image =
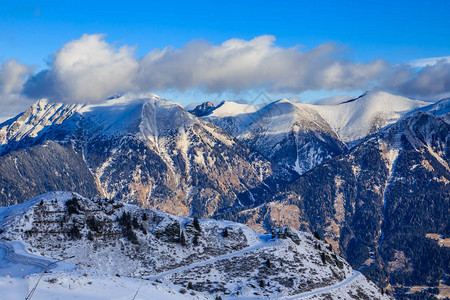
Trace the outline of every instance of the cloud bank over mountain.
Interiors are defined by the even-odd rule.
[[[386,89],[393,92],[410,97],[425,98],[436,96],[439,97],[443,97],[450,92],[450,60],[443,58],[436,62],[427,64],[422,68],[418,70],[407,65],[404,65],[393,70],[393,73],[382,82],[382,86]]]
[[[31,100],[21,94],[22,93],[23,85],[33,69],[32,67],[20,63],[15,59],[10,59],[0,65],[0,121],[6,117],[11,117],[10,112],[20,112],[25,106],[30,104]]]
[[[14,60],[8,60],[0,67],[0,105],[4,107],[3,114],[31,99],[46,97],[59,102],[98,102],[113,94],[128,91],[150,91],[159,92],[169,90],[185,91],[196,90],[206,93],[239,92],[253,89],[276,93],[297,94],[313,90],[337,90],[348,91],[358,89],[383,89],[406,96],[431,98],[439,96],[450,92],[450,64],[446,57],[433,64],[395,66],[382,59],[366,62],[352,61],[344,47],[334,43],[325,43],[304,51],[300,46],[284,47],[276,45],[274,36],[264,35],[248,40],[233,38],[216,45],[204,40],[194,40],[179,48],[167,47],[163,49],[154,49],[142,57],[136,57],[134,48],[126,45],[118,46],[106,42],[104,34],[85,34],[78,39],[68,42],[60,49],[54,53],[48,67],[35,74],[30,66],[23,65]]]
[[[24,92],[27,96],[34,97],[45,97],[70,102],[81,102],[97,100],[98,101],[111,94],[129,89],[134,89],[133,80],[138,70],[138,63],[134,57],[133,49],[127,46],[117,48],[104,41],[104,35],[100,34],[89,35],[85,34],[80,39],[69,42],[53,55],[53,60],[48,69],[42,71],[28,79],[24,86]]]
[[[26,82],[24,93],[32,97],[46,97],[60,99],[67,101],[97,101],[116,92],[127,90],[151,90],[155,91],[171,89],[181,90],[200,89],[209,92],[240,91],[248,89],[264,89],[268,91],[300,93],[307,90],[326,89],[354,89],[365,85],[387,69],[388,65],[383,59],[365,63],[352,62],[343,56],[340,47],[331,43],[323,44],[303,53],[298,47],[284,48],[275,45],[275,37],[268,35],[260,36],[248,41],[239,39],[230,39],[219,45],[214,45],[206,41],[198,40],[188,43],[179,49],[169,47],[153,50],[143,57],[135,59],[132,47],[124,46],[118,48],[106,42],[101,34],[94,35],[84,35],[79,39],[68,43],[53,55],[53,61],[48,69],[33,76]]]

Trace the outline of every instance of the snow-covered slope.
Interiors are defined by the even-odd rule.
[[[241,131],[243,130],[258,118],[261,113],[261,109],[265,107],[264,105],[260,106],[251,105],[247,104],[237,103],[230,101],[223,101],[217,106],[208,113],[204,115],[205,119],[224,129],[229,132],[234,136],[238,136]],[[195,110],[191,112],[195,113]]]
[[[380,129],[386,126],[394,123],[407,113],[430,104],[426,102],[393,95],[382,91],[372,91],[364,94],[357,98],[335,105],[316,105],[305,103],[294,103],[298,108],[309,113],[311,115],[317,113],[323,118],[343,142],[350,143],[361,139],[376,132]],[[243,130],[249,126],[263,115],[265,110],[269,108],[272,104],[264,106],[255,106],[230,102],[225,102],[212,110],[205,118],[228,131],[234,135],[239,136]],[[284,111],[280,108],[279,112],[284,117],[291,118],[291,111]],[[277,130],[280,128],[287,130],[286,126],[282,128],[282,124],[276,124]],[[284,98],[281,102],[287,102]]]
[[[434,103],[417,109],[407,114],[408,115],[410,115],[418,111],[423,111],[431,114],[437,116],[442,116],[442,119],[446,121],[448,123],[450,123],[450,98],[446,98]]]
[[[259,111],[258,118],[255,120],[239,133],[237,137],[282,167],[287,169],[291,169],[301,174],[309,170],[323,161],[343,152],[346,147],[338,141],[337,137],[325,121],[313,110],[297,107],[285,98],[274,102],[268,105]]]
[[[338,135],[341,140],[346,143],[352,144],[357,141],[377,132],[382,128],[386,126],[394,123],[407,113],[418,108],[428,105],[429,103],[417,100],[413,100],[404,97],[392,95],[385,92],[377,91],[375,92],[368,92],[359,97],[337,105],[314,105],[299,103],[298,107],[308,107],[315,110],[329,123],[331,127]]]
[[[293,182],[280,188],[278,192],[264,204],[242,211],[228,214],[230,219],[244,223],[256,229],[269,228],[274,225],[289,226],[312,232],[316,231],[323,232],[325,239],[344,255],[354,267],[369,275],[381,286],[392,288],[400,295],[408,293],[411,286],[434,287],[442,280],[446,280],[445,275],[450,255],[450,249],[429,238],[429,233],[441,237],[448,237],[450,233],[449,221],[450,201],[450,128],[448,111],[450,102],[443,101],[407,116],[341,155],[331,159],[316,167]]]
[[[67,286],[72,284],[76,292],[84,293],[86,299],[122,299],[133,287],[135,293],[141,285],[142,292],[155,290],[155,295],[176,290],[181,299],[186,291],[192,297],[241,296],[255,298],[272,298],[305,296],[314,297],[327,293],[334,293],[331,299],[346,298],[352,293],[361,293],[370,299],[383,299],[378,289],[361,275],[354,272],[344,260],[336,256],[328,245],[310,235],[287,228],[279,228],[270,235],[260,235],[243,225],[231,222],[183,218],[110,200],[88,199],[72,193],[52,192],[41,196],[22,204],[0,209],[1,244],[22,243],[30,254],[39,254],[42,259],[68,259],[67,263],[78,266],[75,270],[54,269],[45,276],[43,287],[36,291],[36,297],[40,291],[42,296],[55,297],[68,292]],[[116,294],[94,295],[94,288],[104,289],[109,285],[121,285]],[[8,289],[19,294],[24,292],[18,290],[26,284],[19,279],[12,279]],[[142,277],[155,282],[154,287],[141,281]],[[32,283],[37,278],[32,276],[25,280]],[[10,279],[0,278],[0,286]]]
[[[215,298],[199,292],[189,291],[180,293],[181,288],[178,286],[162,284],[146,280],[112,275],[93,275],[92,273],[78,272],[67,272],[53,271],[50,273],[45,273],[39,283],[32,297],[33,300],[125,300],[133,299],[136,300],[180,300],[213,299]],[[0,288],[1,294],[0,299],[5,300],[10,300],[25,299],[38,280],[40,274],[35,274],[22,278],[16,278],[0,277]]]
[[[28,110],[12,119],[8,120],[0,125],[0,155],[6,151],[10,151],[16,147],[30,145],[38,142],[43,135],[52,128],[52,133],[53,137],[62,138],[67,132],[72,130],[73,124],[66,123],[65,128],[61,133],[60,125],[74,115],[77,111],[81,109],[82,105],[75,105],[51,104],[45,99],[41,99],[32,105]]]

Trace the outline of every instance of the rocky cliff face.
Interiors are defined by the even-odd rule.
[[[211,122],[229,132],[266,157],[272,162],[279,180],[289,181],[327,160],[346,151],[348,147],[352,147],[371,135],[375,134],[381,129],[392,124],[411,111],[425,107],[428,103],[397,96],[382,92],[368,92],[359,97],[336,105],[314,105],[306,103],[295,103],[282,99],[258,106],[231,102],[223,102],[215,107],[206,101],[191,112]]]
[[[437,241],[430,238],[430,234],[436,234],[443,239],[450,237],[449,217],[450,205],[450,178],[449,157],[450,125],[446,120],[448,116],[437,113],[417,112],[342,155],[336,157],[306,173],[294,182],[281,188],[277,194],[267,200],[264,205],[235,213],[230,213],[225,216],[245,223],[260,230],[278,226],[289,226],[312,232],[318,232],[356,268],[361,268],[363,272],[381,285],[402,286],[423,285],[434,286],[446,279],[450,258],[450,248],[439,245]]]
[[[219,209],[237,205],[239,200],[246,201],[254,196],[249,191],[261,185],[271,174],[270,163],[260,155],[254,152],[223,130],[193,116],[179,106],[162,99],[153,96],[148,98],[124,97],[110,100],[104,104],[78,107],[53,105],[40,100],[24,114],[2,125],[1,168],[2,180],[6,186],[12,185],[17,175],[8,176],[13,173],[24,172],[30,175],[30,180],[38,182],[43,179],[32,172],[36,168],[46,168],[45,181],[25,188],[28,195],[36,195],[44,190],[66,189],[86,192],[89,196],[95,193],[127,202],[134,201],[143,206],[156,208],[180,215],[209,216]],[[26,152],[33,165],[12,165],[6,163],[22,157],[18,151],[31,146],[40,148],[45,144],[65,152],[65,156],[53,162],[50,156],[44,157],[44,164],[38,152]],[[22,201],[18,193],[7,192],[5,188],[0,194],[3,205]],[[72,174],[73,184],[63,183],[57,174]]]

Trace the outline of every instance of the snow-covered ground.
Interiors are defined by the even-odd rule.
[[[44,275],[32,297],[33,300],[54,300],[58,299],[63,300],[127,300],[131,299],[140,300],[150,299],[155,300],[164,300],[211,299],[211,297],[198,292],[186,291],[185,294],[180,293],[181,288],[176,286],[169,286],[146,280],[124,277],[91,275],[87,273],[73,272],[68,273],[62,272],[54,272]],[[38,274],[20,278],[0,277],[0,300],[11,300],[24,299],[29,293],[34,286],[39,276]]]
[[[0,300],[14,300],[26,298],[39,280],[37,287],[32,295],[32,299],[42,300],[59,299],[84,299],[88,300],[107,299],[153,299],[157,300],[174,299],[211,299],[201,293],[189,291],[184,294],[180,293],[181,287],[159,283],[143,279],[103,274],[86,270],[77,269],[76,265],[51,259],[30,253],[25,250],[28,246],[21,241],[12,241],[0,240]],[[52,267],[48,268],[40,281],[39,278],[44,268],[53,263]]]
[[[212,297],[199,292],[189,291],[181,287],[155,281],[172,274],[225,259],[230,258],[254,251],[261,248],[274,246],[278,243],[268,240],[264,240],[254,246],[209,260],[196,263],[168,271],[146,279],[94,274],[85,271],[77,270],[75,265],[62,262],[56,263],[56,267],[44,274],[40,281],[39,275],[46,265],[56,261],[40,257],[29,253],[24,250],[26,245],[18,241],[0,241],[0,245],[5,251],[1,252],[0,261],[1,270],[0,279],[0,299],[5,300],[25,299],[39,280],[37,287],[32,295],[32,299],[42,300],[59,299],[84,299],[88,300],[113,299],[169,299],[211,299]],[[357,282],[363,279],[360,272],[355,271],[353,275],[349,276],[344,280],[335,284],[322,288],[282,298],[287,300],[320,298],[329,293],[345,297],[349,289],[358,288]],[[260,299],[260,297],[243,296],[238,299]],[[223,296],[222,299],[232,299],[237,297]]]
[[[213,299],[217,296],[272,299],[286,297],[290,299],[315,296],[330,293],[343,297],[356,290],[375,299],[380,296],[376,287],[352,269],[343,259],[336,256],[330,246],[308,234],[287,228],[280,229],[272,235],[261,235],[240,224],[225,221],[201,220],[196,224],[192,219],[178,217],[109,200],[88,199],[72,193],[55,192],[45,194],[22,204],[0,209],[0,267],[0,299],[23,299],[32,290],[45,266],[55,263],[44,275],[33,295],[34,299]],[[127,215],[134,238],[130,239],[129,231],[125,231],[124,219]],[[74,226],[78,226],[78,237],[71,236]],[[66,262],[56,262],[63,257]]]

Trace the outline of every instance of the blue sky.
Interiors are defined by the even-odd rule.
[[[359,63],[366,63],[381,59],[392,65],[404,63],[419,59],[450,56],[450,1],[443,0],[415,1],[222,1],[26,1],[0,0],[0,65],[14,58],[18,63],[33,67],[33,73],[51,68],[52,56],[68,42],[80,39],[85,34],[107,34],[101,39],[117,49],[125,45],[135,48],[133,54],[137,60],[156,48],[161,49],[169,45],[179,49],[193,40],[203,40],[213,45],[218,45],[230,39],[236,38],[248,41],[263,35],[272,35],[277,38],[272,45],[285,49],[299,45],[298,51],[307,52],[324,43],[335,42],[340,46],[332,56],[340,56],[344,60]],[[342,89],[326,86],[307,86],[302,89],[273,88],[271,93],[276,96],[299,96],[305,100],[340,94],[356,94],[367,88],[346,87]],[[172,90],[167,85],[157,91],[179,99],[186,95],[186,99],[230,96],[230,92],[214,89],[198,90],[196,85],[202,86],[202,81],[178,92],[176,84]],[[248,90],[258,89],[258,85],[250,86]],[[393,89],[398,92],[407,88]],[[240,93],[249,93],[241,88]]]
[[[179,47],[191,40],[201,38],[218,43],[233,37],[246,39],[265,34],[276,35],[279,46],[304,45],[307,49],[327,41],[336,41],[349,46],[354,51],[353,56],[364,60],[382,57],[394,62],[428,57],[449,55],[450,43],[448,36],[450,29],[450,1],[296,1],[125,1],[12,1],[0,0],[0,41],[2,46],[1,55],[2,59],[17,57],[27,63],[42,64],[45,57],[57,50],[66,42],[78,38],[85,33],[106,33],[108,42],[121,43],[138,46],[138,54],[143,55],[153,48],[160,48],[169,45]]]

